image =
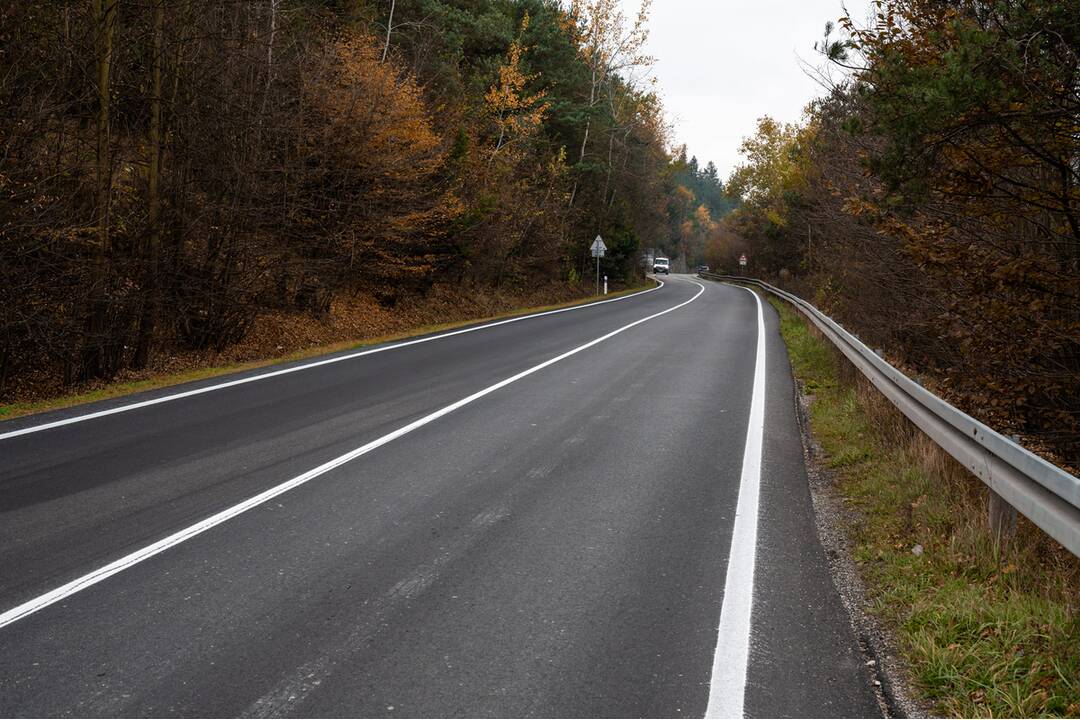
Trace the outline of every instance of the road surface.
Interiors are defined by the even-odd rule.
[[[795,414],[792,382],[774,311],[743,289],[673,275],[662,288],[614,301],[288,365],[0,423],[0,716],[705,716],[880,716],[868,672],[817,541]]]

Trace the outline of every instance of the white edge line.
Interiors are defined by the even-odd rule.
[[[0,441],[19,436],[142,408],[278,376],[379,353],[535,318],[588,308],[641,296],[660,289],[666,284],[657,279],[658,286],[616,298],[586,303],[565,308],[524,315],[503,320],[382,346],[246,377],[130,404],[32,426],[0,434]]]
[[[759,498],[765,413],[766,341],[762,304],[757,294],[747,289],[756,299],[758,334],[752,396],[736,512],[728,561],[717,641],[712,668],[706,718],[744,718],[744,704],[749,654],[758,522]]]
[[[434,421],[493,392],[607,340],[633,327],[676,310],[696,300],[705,290],[705,285],[692,281],[701,288],[693,297],[672,307],[632,322],[593,340],[523,371],[459,400],[381,437],[179,531],[0,614],[0,629],[22,619],[126,569],[183,542],[280,495]]]

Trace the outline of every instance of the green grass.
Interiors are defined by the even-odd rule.
[[[162,374],[139,380],[108,383],[101,387],[69,393],[43,400],[0,404],[0,421],[83,404],[230,374],[322,355],[333,352],[346,351],[438,332],[442,332],[466,326],[529,314],[576,306],[602,299],[610,299],[642,291],[645,287],[636,287],[610,293],[606,297],[593,296],[551,305],[517,309],[486,317],[414,327],[402,332],[308,348],[282,356],[248,362],[196,368],[179,372]]]
[[[1023,520],[1013,540],[1003,550],[991,542],[985,523],[982,487],[903,423],[866,384],[860,385],[828,344],[788,305],[775,301],[795,375],[814,398],[810,408],[810,425],[836,478],[838,492],[860,517],[848,529],[871,609],[891,627],[912,670],[915,684],[937,714],[949,716],[980,717],[1075,717],[1080,715],[1080,577],[1077,560]],[[923,545],[922,555],[913,554],[914,545]]]

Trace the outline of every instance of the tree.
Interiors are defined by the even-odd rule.
[[[868,156],[868,166],[885,185],[881,194],[853,207],[901,242],[906,252],[938,285],[950,288],[938,319],[954,341],[957,360],[945,367],[952,386],[1003,417],[1023,419],[1025,430],[1050,431],[1072,457],[1080,455],[1080,199],[1080,136],[1075,132],[1080,103],[1076,90],[1080,34],[1074,7],[1045,0],[1023,3],[963,2],[945,5],[927,0],[883,3],[879,25],[859,30],[847,18],[843,23],[864,65],[857,77],[869,111],[869,129],[883,140],[878,150]]]
[[[110,160],[110,117],[111,107],[113,46],[118,5],[118,0],[93,0],[93,14],[92,19],[95,35],[96,92],[97,98],[95,174],[96,178],[95,219],[97,241],[93,261],[81,373],[84,378],[94,377],[110,372],[116,365],[105,356],[108,350],[106,320],[109,277],[110,235],[109,229],[112,188],[112,166]]]
[[[149,151],[147,200],[148,234],[144,273],[145,291],[136,347],[132,363],[135,368],[143,368],[147,364],[161,302],[160,289],[161,201],[160,192],[161,170],[161,130],[162,110],[165,14],[164,0],[154,0],[153,11],[153,35],[151,65],[151,87],[150,118],[147,145]]]
[[[304,166],[303,183],[297,190],[304,202],[293,218],[312,238],[298,248],[305,259],[299,302],[324,313],[335,289],[352,286],[363,277],[389,302],[394,302],[404,289],[426,284],[445,250],[441,229],[455,216],[457,204],[447,185],[436,178],[447,162],[441,139],[433,128],[418,84],[390,64],[381,62],[381,51],[367,35],[354,31],[329,44],[317,72],[304,81],[302,92],[307,110],[299,161]]]
[[[534,136],[539,129],[548,106],[543,100],[545,93],[541,91],[533,94],[528,93],[525,86],[536,77],[527,75],[521,69],[522,55],[524,51],[521,40],[529,26],[529,16],[527,11],[522,20],[518,37],[511,43],[505,62],[498,70],[498,82],[493,84],[485,96],[484,110],[491,118],[498,131],[498,136],[489,158],[489,164],[507,144]]]
[[[1027,3],[937,2],[933,0],[887,0],[879,4],[877,20],[865,29],[844,17],[837,40],[830,25],[820,51],[851,74],[811,106],[800,126],[784,126],[765,119],[742,147],[747,159],[726,185],[742,202],[707,247],[718,261],[738,243],[746,244],[763,274],[795,271],[792,287],[905,364],[937,379],[936,390],[970,413],[995,426],[1036,437],[1074,466],[1080,450],[1080,245],[1076,215],[1080,148],[1075,131],[1078,32],[1073,11],[1049,0]]]
[[[627,73],[651,64],[652,59],[641,53],[648,36],[647,23],[652,0],[643,0],[636,18],[629,25],[616,0],[571,0],[568,15],[575,24],[581,56],[589,71],[588,100],[585,110],[585,126],[578,155],[579,173],[583,169],[594,120],[594,110],[602,100],[604,87],[620,73]],[[571,206],[577,195],[578,183],[576,181],[570,199]]]

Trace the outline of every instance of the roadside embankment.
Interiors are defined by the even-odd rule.
[[[934,713],[948,716],[1073,717],[1080,715],[1080,561],[1021,517],[1015,531],[1002,548],[995,544],[987,527],[985,487],[912,426],[795,311],[780,301],[769,299],[781,315],[781,329],[808,414],[814,449],[810,456],[841,510],[821,520],[840,531],[860,579],[860,607],[890,631],[896,649],[906,663],[914,690]]]
[[[218,352],[213,350],[160,352],[145,370],[123,369],[112,378],[65,386],[57,373],[48,367],[27,375],[0,406],[0,420],[12,418],[264,366],[444,330],[476,322],[584,303],[598,299],[591,295],[591,286],[564,285],[515,291],[467,290],[455,285],[434,285],[425,296],[410,297],[388,308],[366,294],[337,297],[324,319],[304,313],[270,312],[258,316],[243,340]],[[609,293],[608,298],[635,292],[653,285],[649,283]]]

